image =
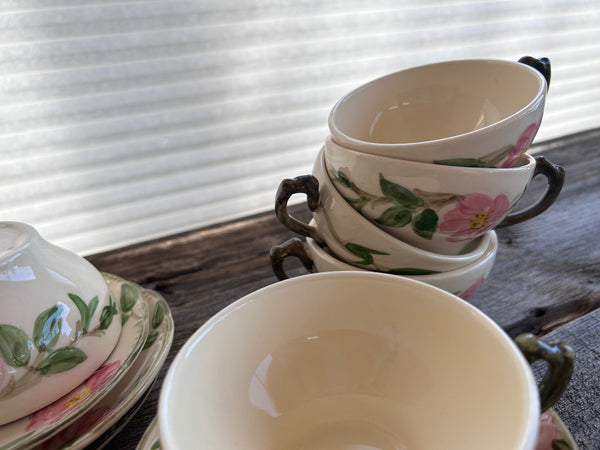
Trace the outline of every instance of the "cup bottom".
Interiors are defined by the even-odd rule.
[[[405,442],[390,432],[376,425],[366,421],[358,420],[349,420],[329,423],[320,426],[305,435],[303,440],[293,449],[305,450],[400,450],[409,448]]]

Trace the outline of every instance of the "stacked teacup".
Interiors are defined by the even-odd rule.
[[[494,228],[522,222],[545,211],[557,197],[564,181],[564,170],[540,156],[533,157],[526,152],[540,127],[550,78],[549,60],[524,57],[517,62],[493,60],[472,60],[450,61],[413,68],[379,78],[349,93],[337,102],[329,116],[330,133],[315,162],[312,174],[284,180],[280,183],[275,205],[277,217],[289,229],[307,237],[306,242],[293,239],[271,249],[274,271],[280,279],[286,278],[282,260],[291,255],[299,257],[310,271],[349,270],[369,270],[411,277],[439,287],[467,299],[481,285],[491,270],[499,246]],[[546,176],[548,187],[537,202],[515,213],[515,208],[533,177],[539,174]],[[288,200],[296,193],[306,194],[313,221],[306,223],[291,216],[287,209]]]

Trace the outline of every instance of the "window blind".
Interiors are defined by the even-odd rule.
[[[282,179],[312,172],[312,163],[328,132],[327,112],[343,94],[374,78],[413,66],[450,59],[493,58],[515,60],[524,55],[551,58],[553,78],[537,142],[600,125],[600,2],[577,0],[499,1],[284,0],[114,1],[90,0],[0,0],[0,220],[17,220],[33,224],[47,239],[85,255],[272,209],[277,186]]]

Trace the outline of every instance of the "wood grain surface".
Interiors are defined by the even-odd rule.
[[[531,150],[566,168],[567,180],[558,200],[543,214],[526,222],[498,230],[499,252],[491,274],[471,302],[497,322],[513,337],[524,332],[566,341],[575,348],[577,361],[572,382],[555,409],[569,428],[582,449],[600,449],[600,310],[600,246],[598,227],[600,220],[600,128],[539,144]],[[295,235],[280,224],[272,211],[256,216],[88,257],[99,270],[115,274],[160,292],[169,303],[175,322],[175,338],[169,357],[144,405],[131,421],[106,448],[113,449],[134,449],[155,413],[162,380],[172,359],[190,335],[219,310],[248,293],[277,281],[270,266],[268,250]],[[522,201],[527,202],[537,197],[546,187],[536,178]],[[292,277],[307,272],[297,261],[286,262],[286,270]],[[300,217],[308,220],[310,213],[302,204],[291,208]]]

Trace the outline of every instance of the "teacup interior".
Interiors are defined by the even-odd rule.
[[[335,106],[331,118],[338,130],[351,138],[362,141],[387,144],[399,144],[431,141],[460,135],[486,127],[507,118],[521,110],[541,95],[544,88],[543,79],[525,65],[511,62],[474,60],[470,61],[454,61],[419,67],[392,74],[372,82],[353,92]]]
[[[292,289],[274,289],[236,305],[228,313],[211,324],[185,352],[186,357],[178,376],[173,378],[165,406],[171,404],[168,422],[162,422],[177,448],[311,450],[447,448],[503,450],[521,448],[532,411],[537,414],[523,365],[499,333],[489,332],[489,322],[474,317],[473,310],[449,295],[417,283],[400,283],[385,277],[381,286],[356,273],[346,272],[347,276],[323,274],[300,277]]]

